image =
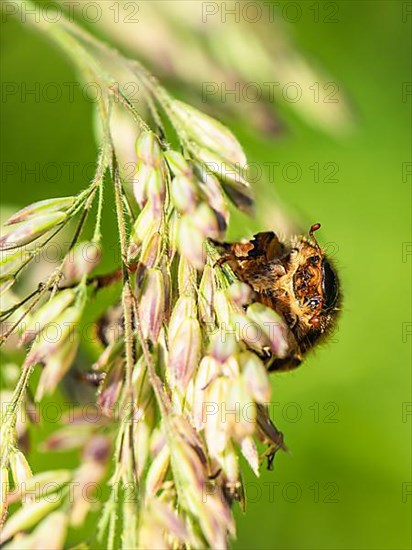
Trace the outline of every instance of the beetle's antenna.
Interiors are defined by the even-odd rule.
[[[314,232],[320,229],[321,225],[320,223],[316,223],[312,225],[309,231],[309,235],[310,237],[314,242],[317,248],[320,250],[320,247],[314,235]]]

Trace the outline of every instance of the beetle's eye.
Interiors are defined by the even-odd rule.
[[[309,300],[309,306],[311,309],[315,309],[319,306],[320,300],[319,298],[313,298]]]
[[[329,308],[333,307],[337,300],[338,296],[338,283],[336,275],[327,259],[324,259],[322,263],[322,289],[324,300],[325,307]]]

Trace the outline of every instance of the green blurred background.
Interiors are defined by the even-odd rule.
[[[310,2],[301,2],[302,16],[296,23],[284,23],[303,53],[322,66],[346,88],[355,116],[356,126],[347,136],[334,137],[312,127],[280,106],[279,113],[287,130],[272,138],[259,136],[245,124],[227,118],[227,123],[235,130],[252,162],[299,163],[303,177],[293,183],[278,175],[274,183],[260,181],[256,187],[258,215],[254,222],[236,216],[230,229],[231,236],[248,236],[254,229],[270,228],[270,204],[279,198],[305,225],[321,221],[320,242],[334,242],[334,257],[341,273],[344,305],[338,331],[295,372],[273,376],[274,402],[272,417],[283,432],[292,454],[277,455],[274,472],[263,471],[259,482],[245,469],[246,492],[249,498],[246,515],[237,510],[238,537],[233,546],[240,549],[411,549],[411,416],[404,414],[411,400],[411,338],[411,290],[410,281],[412,256],[406,254],[411,238],[411,176],[403,178],[404,163],[410,162],[411,96],[402,99],[403,83],[411,81],[411,16],[402,21],[406,2],[387,1],[369,2],[332,2],[338,8],[338,23],[315,22]],[[20,167],[69,162],[85,165],[95,160],[96,146],[93,135],[93,104],[75,91],[75,102],[68,101],[68,96],[54,103],[14,93],[3,94],[1,123],[2,207],[14,209],[50,195],[60,196],[78,192],[87,181],[77,176],[72,182],[66,169],[55,184],[29,174],[23,179]],[[51,82],[73,82],[77,77],[67,59],[38,34],[10,19],[1,31],[1,75],[3,82],[15,82],[28,89]],[[334,183],[321,176],[317,183],[309,166],[333,162],[339,167]],[[33,469],[55,467],[56,456],[33,452]],[[114,222],[108,215],[104,228],[107,247],[115,245]],[[74,456],[64,455],[60,463],[75,464]],[[71,544],[79,542],[82,532],[72,533]],[[318,2],[321,10],[331,3]],[[264,223],[258,213],[265,208]]]

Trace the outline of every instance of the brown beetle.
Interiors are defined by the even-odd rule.
[[[246,242],[228,243],[214,243],[223,255],[218,263],[228,263],[238,278],[249,285],[255,293],[254,299],[273,309],[282,316],[290,330],[288,335],[289,355],[282,359],[269,357],[266,362],[269,370],[287,370],[297,367],[302,361],[305,354],[330,333],[335,325],[341,302],[341,297],[339,281],[336,271],[312,234],[321,227],[318,223],[312,226],[309,232],[309,237],[301,236],[291,238],[289,242],[282,242],[274,232],[257,233],[252,240]]]

